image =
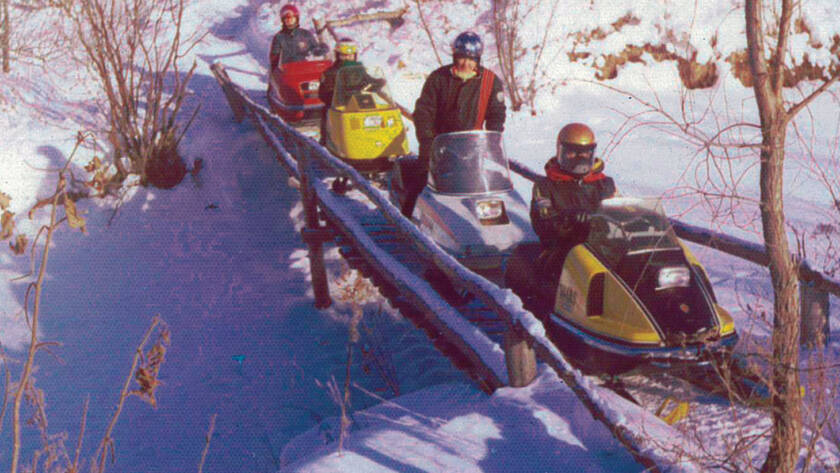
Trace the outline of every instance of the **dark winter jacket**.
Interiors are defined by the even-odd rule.
[[[577,177],[564,172],[558,168],[555,160],[551,159],[546,165],[547,176],[535,182],[532,194],[530,215],[533,227],[544,247],[564,246],[568,248],[584,241],[588,235],[588,224],[582,223],[576,217],[581,213],[587,214],[596,211],[602,200],[615,196],[616,189],[613,179],[603,174],[604,163],[598,158],[590,173],[582,177]]]
[[[325,108],[329,108],[331,104],[334,93],[338,70],[347,66],[357,66],[362,64],[357,61],[346,61],[336,60],[330,67],[322,72],[320,79],[318,94],[320,100],[325,104]]]
[[[434,137],[442,133],[473,130],[478,112],[480,91],[483,74],[493,74],[493,84],[486,111],[484,127],[488,130],[503,131],[505,118],[505,107],[502,81],[491,71],[479,66],[476,76],[466,80],[456,77],[452,71],[453,65],[449,64],[434,71],[426,80],[420,96],[417,100],[413,114],[421,161],[428,162],[429,154]]]
[[[286,29],[285,27],[273,37],[270,52],[270,61],[272,70],[276,67],[279,61],[283,64],[305,60],[307,55],[323,55],[328,51],[328,47],[323,43],[317,42],[313,34],[306,29],[300,28]]]

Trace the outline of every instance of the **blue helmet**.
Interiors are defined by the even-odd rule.
[[[452,53],[454,58],[465,57],[479,61],[483,51],[483,44],[481,39],[475,32],[467,31],[458,35],[452,43]]]

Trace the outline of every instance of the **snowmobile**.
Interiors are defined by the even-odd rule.
[[[527,204],[515,189],[511,180],[508,160],[503,146],[502,133],[494,131],[466,131],[442,134],[434,139],[430,158],[428,183],[419,196],[412,216],[421,230],[427,234],[440,246],[467,267],[492,279],[500,280],[503,263],[518,243],[539,241],[529,221]],[[391,201],[399,205],[405,194],[402,178],[411,156],[399,160],[389,178],[388,188]]]
[[[617,197],[605,200],[591,217],[587,240],[568,249],[541,250],[539,245],[520,245],[510,259],[505,274],[505,284],[521,297],[525,306],[542,320],[551,339],[584,369],[605,374],[618,374],[640,367],[667,370],[708,364],[729,353],[738,338],[733,320],[729,313],[717,303],[711,284],[701,264],[676,236],[658,200]]]
[[[280,64],[271,71],[267,95],[271,110],[293,126],[310,126],[317,129],[321,116],[324,104],[318,97],[318,91],[322,72],[331,66],[331,62],[327,60],[313,60]]]
[[[362,65],[344,66],[337,71],[335,89],[331,105],[327,112],[325,144],[329,151],[361,172],[369,174],[380,173],[389,170],[398,156],[407,155],[409,151],[405,128],[399,108],[395,103],[380,70],[376,68],[369,69]]]

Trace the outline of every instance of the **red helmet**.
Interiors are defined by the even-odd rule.
[[[290,15],[294,17],[299,20],[300,14],[299,9],[294,5],[290,4],[286,4],[281,8],[280,13],[281,18],[285,18],[285,17]]]

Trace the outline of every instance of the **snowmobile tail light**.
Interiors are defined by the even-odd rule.
[[[494,199],[492,200],[480,200],[475,203],[475,213],[482,225],[488,225],[505,224],[509,222],[505,211],[504,202],[501,200]]]
[[[656,290],[662,290],[681,287],[688,287],[690,282],[690,272],[688,268],[684,266],[676,266],[672,267],[665,267],[660,269],[658,274]]]
[[[372,115],[364,118],[364,128],[377,128],[382,126],[383,121],[382,116],[378,115]]]

